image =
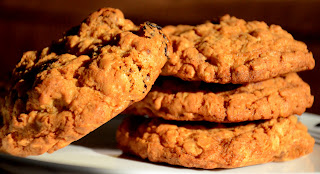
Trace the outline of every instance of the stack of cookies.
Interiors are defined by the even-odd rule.
[[[314,102],[309,86],[299,78],[296,72],[314,68],[315,61],[304,43],[294,40],[290,34],[275,25],[268,26],[263,22],[248,22],[226,15],[217,23],[208,22],[197,26],[169,26],[162,28],[152,23],[146,22],[138,26],[124,16],[120,10],[111,8],[103,8],[88,16],[84,21],[64,34],[60,40],[39,51],[29,51],[24,54],[12,73],[10,83],[0,95],[0,152],[18,156],[38,155],[56,151],[83,137],[116,116],[127,108],[127,112],[141,117],[128,117],[118,129],[117,136],[119,146],[123,151],[147,158],[151,161],[198,168],[232,168],[269,162],[290,160],[311,153],[315,141],[307,132],[307,128],[298,121],[295,114],[301,115]],[[162,68],[162,77],[158,77]]]
[[[164,27],[163,32],[167,34],[172,42],[173,52],[152,89],[143,100],[130,106],[125,112],[134,115],[140,115],[126,118],[120,126],[117,132],[117,138],[119,146],[124,152],[136,155],[154,162],[161,162],[188,167],[211,169],[216,168],[233,168],[270,162],[291,160],[313,152],[314,139],[309,135],[305,126],[299,122],[296,115],[301,115],[313,102],[313,97],[310,92],[310,87],[295,72],[312,69],[316,65],[312,55],[305,44],[296,40],[279,26],[275,25],[269,26],[265,23],[256,21],[249,22],[226,15],[220,19],[220,22],[208,22],[195,26],[182,25]]]

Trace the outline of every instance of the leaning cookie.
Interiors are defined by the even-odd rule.
[[[279,26],[275,25],[269,26],[263,22],[253,21],[249,22],[227,15],[221,18],[220,23],[216,24],[209,22],[200,25],[194,26],[181,25],[164,27],[163,31],[168,34],[173,44],[173,53],[172,57],[163,68],[162,75],[171,76],[175,76],[188,81],[203,81],[211,83],[229,83],[240,84],[259,81],[267,79],[291,72],[296,72],[311,69],[316,65],[312,55],[308,50],[306,45],[300,41],[296,41],[291,35]]]
[[[166,121],[157,118],[149,119],[142,117],[132,117],[125,120],[120,126],[117,132],[117,139],[119,147],[126,153],[134,154],[144,159],[148,159],[153,162],[160,162],[187,167],[208,169],[219,168],[233,168],[252,165],[265,163],[275,161],[285,161],[294,159],[303,156],[312,152],[315,141],[308,133],[306,128],[302,123],[298,122],[296,116],[291,116],[287,118],[281,118],[262,121],[250,122],[235,124],[220,124],[205,122],[188,122]]]
[[[148,22],[138,27],[134,26],[131,21],[124,19],[122,12],[116,9],[104,8],[92,14],[78,27],[68,32],[64,38],[50,47],[46,48],[39,52],[35,51],[26,52],[14,70],[10,90],[1,107],[0,151],[19,156],[38,155],[46,152],[50,153],[66,146],[72,142],[79,139],[100,126],[124,110],[128,105],[140,100],[147,94],[161,70],[167,59],[167,54],[170,50],[170,43],[157,25]]]
[[[167,77],[160,77],[156,82],[152,89],[142,101],[135,103],[128,108],[124,113],[139,115],[147,115],[151,117],[161,117],[168,120],[206,121],[215,122],[236,122],[275,118],[280,117],[287,117],[294,114],[302,114],[308,108],[312,106],[313,101],[313,97],[310,92],[310,88],[308,84],[304,82],[295,72],[282,76],[259,82],[251,83],[245,85],[225,84],[218,84],[198,82],[189,82],[183,81],[177,78]]]

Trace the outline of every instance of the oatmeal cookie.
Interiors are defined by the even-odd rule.
[[[307,128],[302,123],[298,122],[296,116],[289,116],[291,117],[259,121],[234,124],[221,123],[199,122],[164,121],[158,118],[130,117],[121,124],[117,132],[117,139],[119,147],[126,153],[134,154],[144,159],[147,159],[153,162],[161,162],[188,167],[209,169],[218,168],[233,168],[252,165],[265,163],[273,161],[285,161],[294,159],[303,156],[312,152],[315,141],[307,132]]]
[[[311,107],[313,102],[313,97],[310,92],[310,88],[308,84],[304,82],[295,72],[285,75],[259,82],[251,83],[245,85],[231,84],[219,84],[199,82],[189,82],[183,81],[177,78],[167,77],[162,77],[158,79],[152,89],[142,101],[133,104],[124,112],[128,114],[145,115],[152,117],[161,117],[168,120],[209,121],[212,122],[237,122],[253,120],[268,119],[280,117],[286,117],[295,114],[302,114],[306,108]]]
[[[167,60],[167,55],[170,50],[170,43],[157,25],[147,22],[138,27],[124,17],[120,10],[109,8],[104,8],[92,14],[78,27],[72,29],[58,42],[40,51],[29,51],[24,54],[14,70],[10,90],[1,107],[0,151],[18,156],[38,155],[47,152],[51,153],[66,146],[72,142],[79,139],[100,126],[121,112],[129,105],[144,98],[160,73],[161,69]]]
[[[315,64],[312,54],[304,43],[297,41],[287,32],[277,25],[273,25],[269,26],[263,22],[253,21],[249,22],[227,15],[221,18],[220,23],[216,24],[209,22],[195,26],[181,25],[164,27],[163,31],[168,34],[172,41],[173,49],[173,55],[163,68],[162,75],[169,76],[175,76],[187,81],[203,81],[211,83],[228,83],[241,84],[251,82],[255,82],[267,79],[291,72],[297,72],[314,68]]]

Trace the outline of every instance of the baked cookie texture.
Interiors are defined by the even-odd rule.
[[[168,34],[172,41],[173,49],[172,57],[163,68],[162,75],[169,76],[175,76],[187,81],[204,81],[210,83],[227,83],[240,84],[264,80],[291,72],[295,72],[312,69],[315,65],[312,53],[308,51],[307,47],[304,43],[297,41],[287,32],[277,25],[268,26],[265,22],[251,21],[249,22],[226,15],[221,18],[220,23],[216,24],[209,22],[195,26],[182,25],[174,26],[167,26],[163,28],[163,31]]]
[[[211,84],[200,82],[187,82],[176,78],[162,77],[158,79],[152,89],[142,101],[135,103],[128,108],[124,113],[139,115],[147,115],[151,117],[161,117],[168,120],[203,121],[218,122],[238,122],[265,119],[270,119],[280,117],[287,117],[294,114],[302,114],[307,108],[312,106],[314,98],[311,94],[309,85],[302,80],[295,72],[285,75],[259,82],[244,84],[246,85],[224,84]]]
[[[125,120],[120,126],[117,132],[117,139],[119,146],[124,152],[133,154],[149,160],[153,162],[164,162],[169,164],[195,168],[213,169],[216,168],[232,168],[258,164],[274,161],[285,161],[297,158],[312,152],[314,144],[314,140],[307,132],[307,128],[297,120],[296,116],[289,116],[291,117],[274,119],[263,121],[250,122],[234,124],[220,124],[205,122],[198,123],[196,122],[182,122],[166,121],[157,118],[149,119],[142,117],[131,117]]]
[[[92,14],[78,26],[67,32],[65,36],[56,43],[40,51],[30,51],[25,53],[13,72],[10,90],[1,107],[0,151],[18,156],[39,155],[46,152],[51,153],[66,146],[72,142],[79,139],[100,126],[121,112],[129,105],[144,98],[150,89],[166,61],[171,48],[170,43],[157,25],[147,22],[138,27],[133,24],[130,20],[126,19],[120,10],[109,8],[102,8]]]

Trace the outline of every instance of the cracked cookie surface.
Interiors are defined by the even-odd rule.
[[[174,165],[178,165],[186,167],[210,169],[217,168],[232,168],[245,166],[265,163],[275,161],[285,161],[294,159],[303,156],[312,152],[315,141],[307,132],[307,127],[298,121],[296,116],[268,120],[264,121],[248,122],[237,124],[221,124],[206,122],[191,122],[167,121],[156,118],[146,118],[140,117],[130,117],[124,120],[118,129],[117,134],[117,139],[119,147],[126,153],[134,154],[144,159],[147,159],[153,162],[162,162]]]
[[[79,139],[111,119],[132,103],[140,100],[147,94],[161,70],[167,59],[167,55],[170,50],[170,43],[157,25],[147,22],[138,27],[133,24],[130,20],[126,19],[120,10],[109,8],[102,8],[92,14],[78,26],[68,31],[62,39],[41,51],[30,51],[25,53],[13,72],[11,86],[8,94],[2,104],[1,108],[0,151],[18,156],[39,155],[46,152],[51,153],[66,146],[72,142]]]
[[[227,84],[218,84],[199,82],[191,82],[183,81],[177,78],[167,77],[159,77],[152,89],[142,101],[135,103],[128,108],[124,113],[139,115],[147,115],[151,117],[161,117],[168,120],[206,121],[215,122],[236,122],[274,118],[281,117],[287,117],[294,114],[302,114],[308,108],[312,106],[313,102],[313,97],[311,94],[309,85],[303,81],[295,72],[282,76],[259,82],[251,83],[245,85]]]
[[[296,41],[290,34],[277,25],[268,26],[265,22],[251,21],[249,22],[227,15],[221,18],[220,23],[216,24],[209,22],[195,26],[180,25],[176,26],[167,26],[162,29],[172,39],[173,53],[170,59],[163,68],[162,75],[179,77],[184,80],[193,81],[203,81],[211,83],[231,83],[240,84],[259,81],[267,79],[291,72],[296,72],[311,69],[316,65],[312,55],[308,50],[306,45],[300,41]]]

